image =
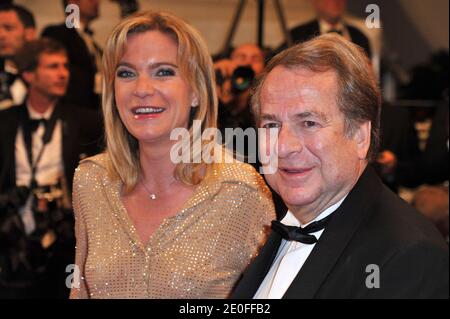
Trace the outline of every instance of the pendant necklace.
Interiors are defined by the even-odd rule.
[[[141,182],[144,188],[148,194],[150,199],[152,200],[156,200],[157,197],[155,193],[150,192],[144,182],[141,179]]]

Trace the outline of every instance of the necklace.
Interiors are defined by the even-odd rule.
[[[155,193],[150,192],[144,182],[141,179],[141,182],[144,188],[148,194],[151,200],[156,200],[157,197]]]

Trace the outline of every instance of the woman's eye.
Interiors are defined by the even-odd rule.
[[[158,76],[163,76],[161,77],[167,76],[171,76],[175,75],[175,71],[171,69],[165,68],[163,69],[159,69],[156,74]]]
[[[117,76],[120,78],[129,78],[135,75],[134,74],[134,73],[130,71],[126,70],[118,70],[117,72]]]

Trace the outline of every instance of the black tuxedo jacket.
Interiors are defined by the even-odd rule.
[[[319,22],[317,19],[312,21],[305,24],[300,25],[294,28],[290,31],[293,42],[295,44],[307,41],[315,37],[320,35],[320,29]],[[371,51],[369,41],[367,37],[358,29],[350,25],[346,24],[346,28],[348,29],[352,42],[358,45],[363,48],[370,58],[371,56]],[[275,51],[279,52],[287,48],[287,44],[284,43]]]
[[[95,112],[72,106],[61,101],[55,108],[59,108],[60,119],[62,122],[62,153],[66,180],[70,189],[72,189],[73,174],[81,157],[93,155],[99,152],[102,144],[100,140],[102,130],[101,117]],[[16,137],[21,121],[21,116],[23,109],[27,107],[23,104],[0,112],[0,193],[4,193],[16,186],[15,151],[15,143]]]
[[[449,278],[448,247],[433,225],[383,185],[372,168],[368,167],[347,197],[338,209],[298,274],[282,298],[449,298]],[[273,232],[258,256],[246,271],[232,294],[231,298],[252,298],[269,270],[281,243],[281,236]],[[374,272],[370,265],[378,265],[380,274],[380,288],[367,288],[366,280],[370,281]]]
[[[97,70],[95,60],[91,55],[87,46],[83,39],[79,34],[75,28],[67,28],[65,24],[46,27],[41,36],[51,38],[61,43],[66,48],[70,64],[70,77],[66,100],[72,104],[95,109],[99,109],[100,105],[100,100],[98,95],[94,93],[95,77]],[[96,48],[98,49],[100,53],[100,48]]]

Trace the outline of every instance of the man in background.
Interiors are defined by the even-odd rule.
[[[35,25],[35,20],[31,12],[22,6],[11,4],[0,4],[0,110],[23,103],[26,93],[26,86],[18,74],[17,68],[13,60],[16,54],[26,42],[34,39],[36,34]]]
[[[65,23],[58,25],[53,25],[46,27],[42,33],[42,36],[51,38],[61,43],[67,51],[70,64],[70,71],[71,75],[66,99],[73,104],[89,108],[96,110],[100,110],[101,78],[100,72],[101,66],[101,49],[94,40],[91,26],[92,22],[99,17],[99,0],[63,0],[64,9],[71,4],[79,7],[80,19],[80,28],[68,28]]]
[[[298,26],[291,30],[291,37],[294,44],[312,39],[314,37],[324,34],[333,32],[339,34],[348,40],[363,48],[368,56],[371,57],[371,50],[368,38],[359,30],[355,27],[350,25],[345,21],[344,16],[347,6],[347,0],[311,0],[317,16],[314,20]],[[284,42],[277,51],[280,51],[288,47]]]
[[[29,88],[25,103],[0,112],[0,204],[0,298],[44,298],[67,297],[69,292],[65,285],[65,267],[73,261],[74,255],[73,217],[71,209],[71,194],[73,175],[80,159],[98,152],[98,140],[101,130],[100,119],[96,117],[94,112],[70,105],[64,99],[69,79],[68,59],[66,51],[59,43],[49,39],[29,41],[17,54],[16,59],[18,69]]]

